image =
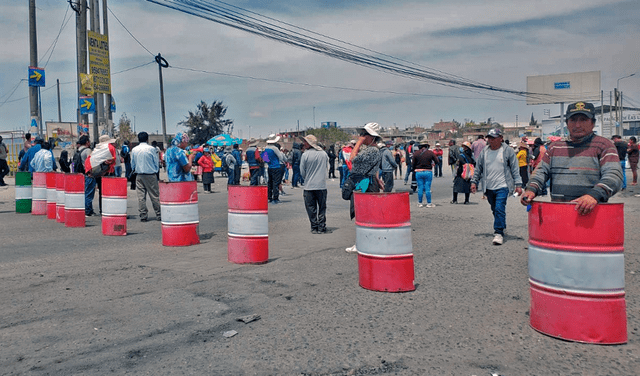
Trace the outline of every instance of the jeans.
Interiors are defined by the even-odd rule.
[[[504,229],[506,229],[506,205],[509,192],[508,188],[502,188],[495,190],[486,190],[487,199],[491,207],[492,212],[494,216],[494,233],[497,234],[504,235]]]
[[[626,170],[626,160],[621,160],[620,163],[622,168],[622,172],[623,180],[621,189],[626,189],[627,183],[625,168]]]
[[[279,168],[268,168],[268,201],[279,201],[279,185],[281,181],[282,177],[281,173],[281,169]]]
[[[297,164],[292,166],[293,175],[292,178],[292,187],[297,187],[298,183],[303,184],[303,180],[301,176],[300,170],[300,166],[301,165]]]
[[[85,174],[85,214],[89,215],[94,213],[93,206],[93,201],[95,193],[96,184],[96,180],[92,177],[86,176]]]
[[[388,171],[386,172],[382,172],[382,179],[384,182],[384,192],[390,192],[393,190],[394,184],[394,180],[393,171]]]
[[[122,166],[115,166],[114,169],[115,170],[114,172],[116,177],[121,177],[122,173]]]
[[[345,164],[341,166],[340,174],[341,178],[340,183],[340,188],[342,188],[343,187],[346,180],[348,179],[350,172],[347,165]]]
[[[443,163],[442,158],[440,157],[438,157],[439,163],[434,166],[434,173],[435,177],[443,177],[442,167]]]
[[[235,169],[230,168],[227,170],[228,180],[228,185],[235,185]]]
[[[240,163],[242,162],[239,162],[235,167],[233,172],[234,176],[233,184],[236,185],[240,185],[241,173],[241,169],[242,167]]]
[[[404,182],[407,183],[410,175],[412,171],[412,169],[410,165],[407,165],[406,173],[404,178]]]
[[[426,195],[427,203],[431,203],[431,185],[433,177],[432,171],[416,171],[415,176],[416,174],[416,179],[418,187],[417,193],[418,195],[418,202],[422,203],[423,192]]]
[[[4,184],[4,176],[5,176],[10,172],[10,168],[8,166],[6,159],[0,159],[0,184]]]
[[[261,168],[253,168],[255,169],[250,169],[250,184],[251,186],[255,186],[259,185],[259,179],[261,175]]]
[[[327,190],[305,190],[303,194],[306,209],[310,222],[312,230],[316,230],[322,232],[326,232],[326,212]]]

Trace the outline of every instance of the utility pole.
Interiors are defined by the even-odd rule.
[[[108,132],[110,136],[114,135],[113,119],[113,115],[111,111],[111,107],[112,97],[110,93],[104,95],[105,102],[104,107],[105,115],[105,121],[108,125],[109,130]],[[108,27],[107,0],[102,0],[103,35],[108,36]]]
[[[95,112],[93,118],[94,122],[93,127],[93,138],[94,142],[97,142],[99,138],[99,124],[103,121],[104,117],[103,113],[104,107],[104,98],[103,94],[95,92],[94,95],[95,108]],[[98,33],[101,33],[100,26],[100,13],[99,4],[98,0],[91,0],[90,14],[91,18],[91,31]]]
[[[70,4],[72,8],[76,13],[76,27],[77,77],[77,101],[81,95],[82,85],[81,74],[87,74],[87,5],[86,0],[79,0]],[[88,126],[88,115],[86,114],[82,115],[78,105],[77,112],[77,121],[78,125]]]
[[[37,42],[36,13],[36,7],[35,0],[29,0],[29,29],[30,51],[30,66],[37,67],[38,63]],[[31,119],[36,119],[38,126],[38,131],[40,136],[43,136],[39,107],[39,94],[38,87],[33,86],[29,87],[30,109],[30,115]]]
[[[58,107],[58,119],[60,123],[62,122],[61,113],[61,107],[60,88],[60,83],[58,78],[57,81],[57,89]]]
[[[163,81],[162,68],[166,68],[170,66],[167,61],[162,57],[160,53],[154,58],[159,68],[160,97],[161,103],[162,126],[163,134],[163,145],[165,149],[169,145],[167,141],[166,126],[166,118],[165,109],[164,96]]]

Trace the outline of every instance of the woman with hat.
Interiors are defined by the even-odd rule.
[[[528,159],[529,147],[525,141],[521,141],[519,144],[519,150],[516,155],[518,160],[520,176],[521,176],[523,183],[525,187],[528,182],[528,175],[529,177],[528,168],[528,162],[527,164]]]
[[[213,193],[211,189],[211,184],[214,183],[213,168],[214,170],[213,161],[209,148],[205,147],[203,151],[203,155],[197,160],[198,165],[202,167],[202,178],[203,188],[205,192],[209,193]]]
[[[462,176],[465,164],[469,163],[475,166],[475,161],[473,157],[472,144],[468,141],[462,142],[462,150],[459,154],[456,163],[456,175],[454,179],[453,194],[453,198],[450,204],[457,204],[458,193],[465,193],[465,199],[464,204],[469,204],[471,182],[469,181],[472,179],[464,179]]]
[[[443,161],[443,150],[440,143],[436,141],[435,146],[435,147],[433,151],[436,156],[438,161],[437,165],[434,166],[434,177],[443,177],[442,169]]]
[[[412,166],[415,173],[417,183],[418,207],[426,207],[430,208],[435,206],[431,201],[431,185],[433,178],[432,168],[438,163],[436,155],[429,149],[430,145],[426,137],[424,137],[418,142],[419,150],[413,153],[413,159]],[[427,203],[426,205],[422,203],[423,193],[426,197]]]

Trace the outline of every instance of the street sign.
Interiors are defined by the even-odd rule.
[[[91,31],[87,31],[89,60],[89,71],[92,76],[93,74],[94,90],[96,93],[111,94],[110,70],[109,51],[109,45],[108,36]]]
[[[29,86],[32,87],[44,87],[45,85],[45,72],[44,68],[30,67],[28,69],[28,78]]]
[[[79,104],[80,112],[82,115],[91,113],[95,113],[95,102],[93,97],[83,96],[84,97],[79,97]]]
[[[81,84],[80,93],[84,94],[88,96],[93,96],[94,92],[93,75],[90,74],[80,73],[80,80]]]

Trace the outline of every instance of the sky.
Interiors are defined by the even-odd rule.
[[[258,36],[147,1],[139,0],[109,0],[109,36],[113,94],[117,104],[115,122],[125,113],[135,123],[136,131],[162,132],[158,67],[153,57],[160,52],[171,66],[163,71],[167,129],[168,134],[185,129],[178,125],[201,102],[221,101],[227,108],[226,119],[234,120],[234,137],[265,137],[269,134],[320,126],[321,122],[332,121],[345,128],[376,122],[383,126],[404,128],[417,125],[427,128],[440,121],[466,121],[528,122],[532,113],[537,120],[560,114],[560,104],[527,105],[524,97],[448,87],[427,81],[407,78],[354,64]],[[627,105],[640,107],[640,3],[636,0],[484,0],[424,0],[420,1],[390,0],[345,1],[329,0],[232,1],[226,3],[413,64],[496,87],[526,92],[526,76],[599,71],[606,105],[609,101],[609,93],[619,83]],[[47,86],[42,89],[42,119],[58,121],[56,79],[60,80],[62,121],[75,122],[77,103],[75,35],[75,17],[66,0],[36,0],[39,67],[45,67]],[[29,63],[28,2],[0,2],[0,131],[28,128],[30,122],[27,77]],[[50,47],[61,32],[52,54]]]

